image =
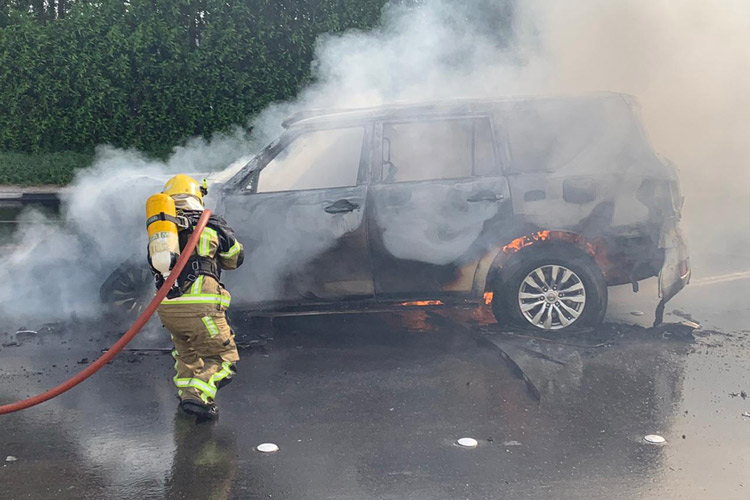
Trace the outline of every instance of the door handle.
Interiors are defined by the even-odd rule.
[[[504,198],[503,194],[497,195],[496,193],[488,191],[481,191],[469,197],[466,201],[469,202],[474,202],[487,201],[494,202],[503,200]]]
[[[333,214],[339,214],[351,212],[360,208],[360,205],[356,203],[353,203],[346,199],[342,199],[336,201],[332,204],[328,206],[324,209],[326,213]]]

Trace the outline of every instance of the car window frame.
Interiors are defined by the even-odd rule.
[[[248,163],[240,172],[237,177],[229,182],[233,192],[248,195],[258,195],[315,191],[334,189],[345,189],[364,185],[369,177],[370,153],[372,146],[373,122],[328,123],[322,126],[309,126],[291,127],[275,140],[263,149],[259,155]],[[270,163],[273,159],[295,140],[305,133],[333,130],[348,129],[351,128],[363,128],[363,135],[356,181],[353,186],[341,186],[285,190],[279,191],[257,192],[257,186],[260,174]]]
[[[370,184],[377,185],[392,185],[433,182],[456,181],[462,181],[492,177],[500,177],[504,175],[505,167],[505,161],[498,143],[498,136],[494,121],[494,115],[490,112],[480,112],[482,113],[436,114],[427,116],[419,115],[382,118],[375,121],[371,148],[372,152],[370,160]],[[494,161],[493,176],[474,174],[474,164],[472,164],[472,175],[463,177],[437,178],[404,181],[389,183],[383,180],[382,167],[379,168],[379,178],[375,178],[375,166],[377,161],[382,164],[383,152],[383,130],[385,124],[413,123],[422,123],[438,121],[467,120],[487,120],[490,126],[490,135],[492,142]]]

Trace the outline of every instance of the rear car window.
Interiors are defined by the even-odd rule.
[[[363,127],[349,127],[351,128],[329,129],[306,132],[297,136],[278,153],[259,173],[256,193],[270,192],[315,189],[355,186],[357,181],[365,131]]]
[[[546,99],[515,103],[504,120],[509,139],[512,171],[535,171],[552,172],[565,168],[574,169],[578,166],[589,166],[595,164],[602,170],[615,170],[621,161],[641,157],[649,148],[639,123],[628,102],[618,97],[593,99]]]
[[[489,119],[464,118],[415,122],[383,123],[382,172],[379,177],[384,183],[389,183],[472,177],[474,175],[490,175],[496,168],[493,142]]]

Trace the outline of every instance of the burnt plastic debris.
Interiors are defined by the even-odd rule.
[[[684,320],[686,321],[671,323],[662,323],[653,329],[663,334],[670,335],[686,336],[691,335],[695,330],[700,329],[700,324],[693,321]]]
[[[666,302],[662,299],[658,304],[655,311],[655,319],[653,325],[654,329],[663,325],[664,309],[665,311]]]

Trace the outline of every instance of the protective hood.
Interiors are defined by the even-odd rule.
[[[187,195],[178,195],[173,197],[175,204],[176,209],[180,211],[185,210],[199,211],[203,211],[204,207],[200,200],[193,196]]]

